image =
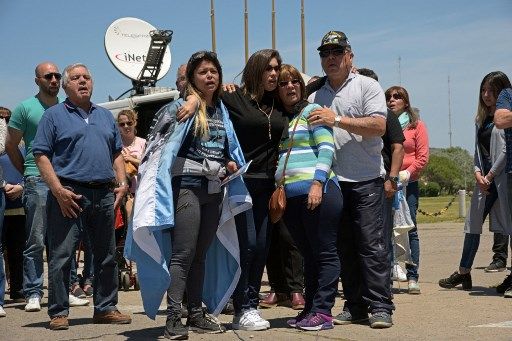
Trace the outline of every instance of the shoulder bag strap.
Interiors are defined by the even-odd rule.
[[[294,125],[290,138],[290,143],[285,159],[283,167],[282,176],[281,175],[280,185],[284,184],[285,176],[285,172],[290,153],[293,145],[294,138],[294,134],[299,121],[303,113],[304,108],[297,117],[297,119]]]

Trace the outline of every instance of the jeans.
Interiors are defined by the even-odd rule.
[[[288,228],[282,219],[274,225],[266,265],[269,284],[273,292],[289,294],[294,293],[303,293],[304,287],[304,272],[303,257],[290,233]]]
[[[5,286],[6,282],[5,274],[4,269],[3,244],[1,239],[3,228],[4,219],[5,205],[5,195],[3,189],[0,189],[0,200],[0,307],[3,307],[4,303]]]
[[[480,241],[480,234],[466,233],[464,239],[463,250],[460,263],[460,267],[469,270],[471,269],[477,252],[479,247]],[[493,183],[489,190],[490,194],[488,194],[485,198],[483,217],[482,221],[484,222],[489,213],[497,199],[498,199],[498,195],[496,187]],[[505,244],[505,249],[507,246]],[[506,263],[506,257],[505,260]]]
[[[73,257],[71,265],[70,282],[71,287],[74,285],[82,285],[80,286],[88,285],[92,285],[93,279],[93,256],[89,238],[85,229],[81,234],[80,239],[75,248],[76,251],[81,242],[84,260],[84,265],[82,273],[82,278],[80,282],[77,273],[78,268],[78,264],[75,257]]]
[[[419,276],[418,272],[420,257],[420,247],[419,240],[416,217],[419,204],[419,185],[417,180],[413,182],[409,182],[406,188],[406,200],[409,207],[411,218],[415,226],[415,227],[408,232],[409,238],[409,242],[411,254],[411,258],[415,265],[410,264],[406,264],[407,276],[407,280],[414,280],[418,281]]]
[[[40,176],[27,176],[25,179],[25,189],[23,193],[23,204],[25,209],[26,221],[25,227],[26,237],[25,248],[23,254],[23,292],[26,299],[34,295],[41,297],[43,296],[43,253],[47,228],[47,199],[49,191],[47,186]],[[46,258],[50,258],[49,254]]]
[[[77,218],[68,218],[63,216],[56,198],[50,193],[48,201],[48,241],[50,253],[48,299],[48,313],[50,317],[61,315],[67,316],[69,312],[69,303],[68,298],[71,262],[74,256],[75,246],[80,237],[81,231],[86,230],[91,242],[94,264],[94,278],[93,287],[94,313],[104,313],[115,310],[118,298],[118,267],[115,258],[114,219],[114,194],[109,188],[94,189],[81,186],[77,184],[70,185],[62,181],[63,185],[71,187],[76,194],[83,195],[79,202],[82,209]]]
[[[326,183],[327,190],[323,195],[321,204],[313,210],[307,208],[308,194],[288,198],[284,219],[296,243],[304,257],[305,293],[305,306],[304,311],[314,313],[321,313],[331,316],[331,310],[335,302],[340,271],[340,262],[337,249],[337,237],[343,204],[340,190],[332,180]]]
[[[189,316],[202,310],[202,298],[205,270],[205,261],[207,252],[211,243],[215,237],[220,217],[220,206],[222,202],[222,193],[208,194],[207,189],[199,188],[177,188],[173,191],[175,198],[175,225],[171,230],[170,234],[172,246],[172,251],[169,268],[171,283],[167,291],[167,316],[181,315],[181,305],[186,287]]]
[[[391,280],[387,241],[383,225],[383,215],[384,194],[382,177],[371,180],[360,182],[340,182],[343,199],[343,210],[340,228],[338,236],[341,265],[341,278],[346,301],[344,308],[354,315],[382,312],[392,313],[394,306],[391,300],[390,284]]]
[[[233,295],[233,303],[235,310],[235,314],[239,314],[244,311],[257,308],[259,303],[259,293],[261,286],[261,280],[266,261],[267,254],[270,246],[272,225],[268,218],[268,206],[269,200],[275,188],[273,179],[266,179],[244,178],[244,181],[251,196],[253,203],[253,209],[240,214],[235,217],[240,253],[241,275],[238,283]]]

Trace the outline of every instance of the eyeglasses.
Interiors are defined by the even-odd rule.
[[[194,63],[199,60],[201,60],[205,58],[212,60],[217,60],[217,55],[215,52],[209,51],[198,51],[191,56],[188,62],[188,65],[190,65],[193,63]],[[188,68],[188,66],[187,65],[187,70]]]
[[[56,80],[59,81],[62,77],[63,76],[59,73],[48,73],[38,78],[43,78],[50,81],[51,80],[52,80],[54,76]]]
[[[279,87],[285,87],[290,83],[294,86],[299,84],[300,83],[299,79],[291,79],[293,80],[285,81],[279,81],[278,83]]]
[[[391,95],[386,95],[386,101],[388,101],[392,98],[396,100],[398,100],[403,99],[402,95],[398,94],[399,93],[395,93]]]
[[[280,67],[278,64],[277,66],[267,65],[265,69],[265,71],[270,72],[273,70],[274,71],[277,73],[280,71]]]
[[[319,52],[320,57],[322,58],[326,58],[330,56],[331,54],[336,57],[336,56],[340,56],[344,54],[345,50],[346,49],[330,49],[326,50],[323,50]]]
[[[133,124],[133,122],[129,121],[127,122],[118,122],[118,126],[123,127],[131,127]]]

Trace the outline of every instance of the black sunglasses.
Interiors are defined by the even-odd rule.
[[[331,54],[334,56],[341,56],[346,51],[343,49],[330,49],[326,50],[319,51],[320,58],[326,58],[330,56]]]
[[[52,80],[54,76],[57,79],[55,80],[60,80],[62,77],[63,76],[59,73],[48,73],[44,75],[41,77],[47,80]]]
[[[291,84],[295,86],[296,85],[300,83],[299,79],[291,79],[293,80],[285,81],[279,81],[278,83],[279,87],[286,87],[291,81]]]
[[[129,126],[130,128],[133,124],[133,122],[129,121],[127,122],[120,122],[117,124],[121,127]]]
[[[400,94],[396,93],[395,93],[391,95],[387,95],[386,98],[387,102],[388,101],[392,98],[396,100],[403,99],[403,98]]]
[[[265,69],[265,71],[270,72],[273,70],[277,73],[280,71],[280,66],[275,66],[267,65]]]

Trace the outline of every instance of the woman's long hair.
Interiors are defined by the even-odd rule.
[[[490,107],[486,106],[482,98],[482,90],[487,81],[493,92],[494,98],[496,99],[501,91],[505,88],[511,87],[511,83],[508,77],[503,72],[499,71],[491,72],[484,77],[480,85],[479,92],[478,108],[476,114],[475,121],[478,125],[482,125],[486,117],[490,114],[495,114],[490,112]]]
[[[212,102],[217,104],[222,88],[222,68],[215,52],[207,51],[200,51],[193,54],[188,61],[186,71],[187,82],[186,93],[188,95],[193,95],[199,99],[199,108],[198,112],[195,116],[194,127],[194,135],[204,138],[208,136],[209,132],[207,118],[206,100],[203,93],[198,89],[194,82],[194,72],[201,62],[205,60],[213,63],[217,69],[219,76],[219,84],[213,95]]]
[[[282,60],[277,50],[271,49],[263,49],[252,54],[246,64],[242,72],[241,87],[244,94],[248,94],[253,100],[260,102],[265,92],[264,85],[262,81],[263,74],[272,58],[276,58],[279,67],[281,66]]]
[[[410,120],[409,126],[412,128],[416,127],[419,117],[418,110],[412,107],[410,100],[409,95],[407,91],[404,87],[398,86],[392,86],[386,90],[385,95],[387,101],[393,92],[397,92],[401,97],[404,102],[405,106],[405,112],[407,112]]]

